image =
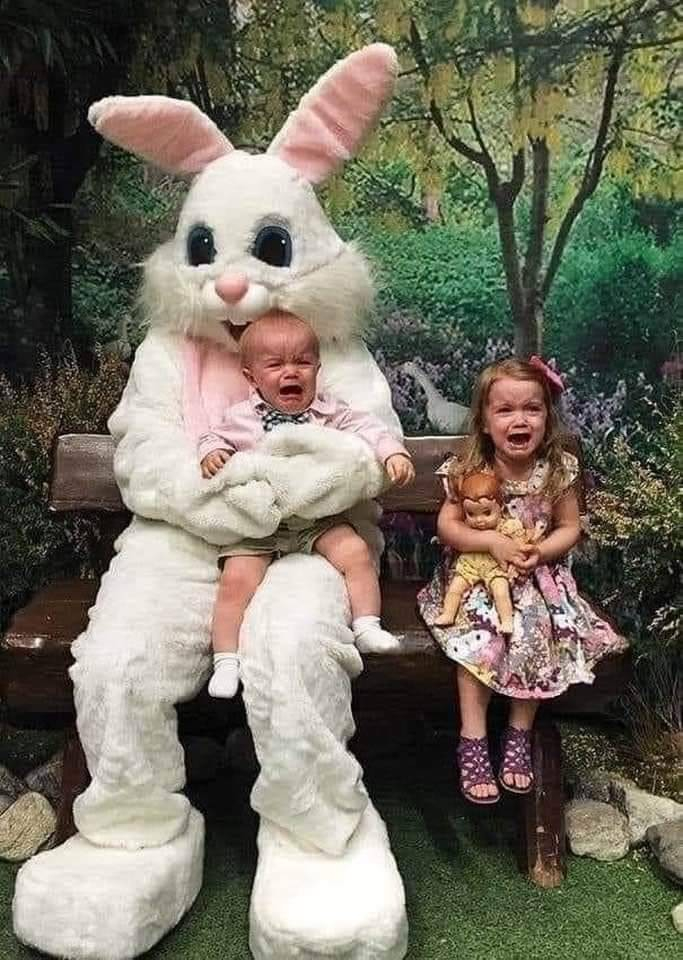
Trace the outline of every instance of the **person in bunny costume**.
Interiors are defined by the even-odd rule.
[[[397,67],[392,48],[375,43],[337,63],[307,94],[263,156],[238,151],[193,104],[156,96],[108,98],[92,106],[89,119],[104,137],[169,172],[196,176],[180,215],[176,234],[146,261],[143,289],[150,330],[136,354],[127,387],[109,426],[116,443],[114,468],[124,501],[134,515],[102,584],[86,630],[73,645],[73,678],[78,726],[93,781],[73,806],[78,833],[59,848],[39,854],[18,871],[13,908],[14,930],[20,940],[53,956],[106,960],[134,957],[147,950],[182,918],[201,888],[204,823],[182,792],[185,776],[174,705],[198,694],[210,671],[210,626],[217,582],[217,545],[270,534],[286,516],[326,516],[355,507],[369,543],[378,546],[374,503],[385,479],[371,449],[358,437],[314,426],[277,428],[262,449],[238,454],[211,480],[202,479],[196,455],[196,438],[249,393],[238,362],[237,341],[246,323],[273,310],[290,312],[311,324],[321,341],[322,385],[336,398],[379,416],[398,437],[401,432],[386,382],[358,335],[372,295],[369,271],[360,253],[334,233],[312,190],[352,155],[377,120],[393,88]],[[242,638],[244,700],[261,767],[251,798],[259,817],[258,860],[250,908],[250,949],[256,959],[343,957],[347,960],[391,960],[405,956],[407,932],[403,889],[384,826],[364,788],[361,768],[345,746],[353,731],[350,680],[363,668],[348,625],[349,609],[341,575],[319,556],[289,555],[271,566],[246,615]]]

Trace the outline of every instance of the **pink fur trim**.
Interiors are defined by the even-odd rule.
[[[223,420],[227,408],[246,399],[249,394],[249,386],[241,371],[239,355],[208,341],[188,337],[183,340],[183,369],[184,373],[183,396],[183,415],[186,431],[195,444],[201,436]]]
[[[396,55],[390,46],[378,43],[366,47],[352,54],[330,69],[303,98],[269,148],[268,153],[274,153],[313,183],[319,183],[326,179],[358,150],[363,140],[375,126],[387,101],[392,94],[398,67]]]
[[[166,172],[184,175],[197,173],[214,160],[231,152],[234,148],[216,126],[195,104],[166,97],[153,95],[149,96],[126,97],[120,96],[104,98],[91,106],[88,115],[89,121],[102,136],[119,146],[143,158]]]

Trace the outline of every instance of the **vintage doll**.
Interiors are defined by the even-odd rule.
[[[572,683],[592,681],[591,667],[605,655],[625,649],[626,644],[579,594],[565,558],[580,538],[580,514],[575,482],[579,475],[577,459],[562,448],[559,420],[552,396],[563,388],[559,376],[536,357],[529,362],[511,359],[486,367],[479,376],[471,407],[472,432],[463,456],[444,465],[439,472],[449,476],[447,495],[438,518],[438,536],[448,550],[432,581],[419,595],[420,612],[447,655],[456,662],[461,724],[457,754],[462,792],[468,800],[481,804],[497,802],[500,793],[490,763],[486,730],[487,709],[493,690],[511,699],[509,722],[503,736],[499,783],[509,792],[529,793],[533,782],[530,735],[539,701],[560,695]],[[439,626],[452,552],[488,552],[501,567],[508,565],[519,573],[510,581],[513,621],[511,634],[506,637],[486,589],[480,583],[471,589],[452,626]],[[501,481],[504,517],[519,521],[526,530],[544,531],[534,543],[523,543],[496,529],[475,529],[464,521],[464,503],[458,491],[458,477],[476,471],[490,472]]]
[[[454,565],[453,574],[444,599],[443,612],[434,622],[434,626],[448,626],[454,623],[464,596],[476,584],[483,583],[490,595],[499,618],[501,633],[512,634],[513,614],[509,582],[513,575],[515,568],[508,565],[501,565],[491,554],[480,552],[461,552]],[[457,497],[462,506],[463,522],[473,530],[495,530],[522,543],[534,542],[538,537],[537,531],[526,531],[519,519],[502,517],[502,492],[500,484],[495,474],[480,472],[458,477]]]
[[[252,323],[240,339],[240,357],[244,374],[253,389],[248,399],[227,409],[224,422],[200,438],[199,453],[204,477],[214,476],[236,451],[252,449],[266,433],[280,425],[308,423],[358,434],[372,447],[392,482],[402,486],[413,480],[414,470],[408,451],[376,416],[355,410],[317,390],[320,351],[318,338],[309,325],[290,314],[274,312]],[[313,521],[290,517],[283,521],[273,535],[264,539],[246,538],[218,551],[222,566],[212,631],[214,670],[208,690],[213,697],[233,697],[238,687],[238,638],[244,612],[274,557],[294,552],[321,554],[344,576],[351,606],[353,634],[361,652],[388,650],[398,646],[397,638],[380,626],[380,593],[378,577],[371,551],[346,515],[336,515]]]

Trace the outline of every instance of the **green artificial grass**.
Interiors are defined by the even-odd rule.
[[[513,847],[517,829],[517,800],[507,799],[495,808],[473,808],[456,798],[455,779],[450,768],[450,745],[436,742],[427,745],[397,748],[396,754],[366,760],[366,783],[387,825],[406,889],[410,927],[410,960],[641,960],[680,960],[682,939],[673,929],[670,913],[681,893],[659,875],[647,856],[633,854],[618,863],[605,864],[570,856],[568,878],[560,890],[537,890],[517,870]],[[255,863],[256,818],[248,806],[249,778],[225,776],[192,791],[192,799],[207,816],[206,872],[204,886],[190,914],[161,943],[146,955],[151,960],[245,960],[248,956],[248,901]],[[16,942],[11,932],[10,907],[16,866],[0,862],[0,957],[4,960],[36,960],[37,954]]]

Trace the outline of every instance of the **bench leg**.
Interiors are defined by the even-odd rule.
[[[533,738],[532,753],[535,782],[532,792],[522,800],[522,848],[520,852],[520,867],[537,887],[559,887],[566,873],[564,817],[564,801],[562,775],[561,740],[556,726],[540,712]]]
[[[61,844],[76,832],[73,820],[73,802],[78,795],[85,790],[89,782],[89,777],[85,757],[75,724],[67,727],[64,751],[62,773],[61,796],[59,807],[57,812],[54,845]]]

